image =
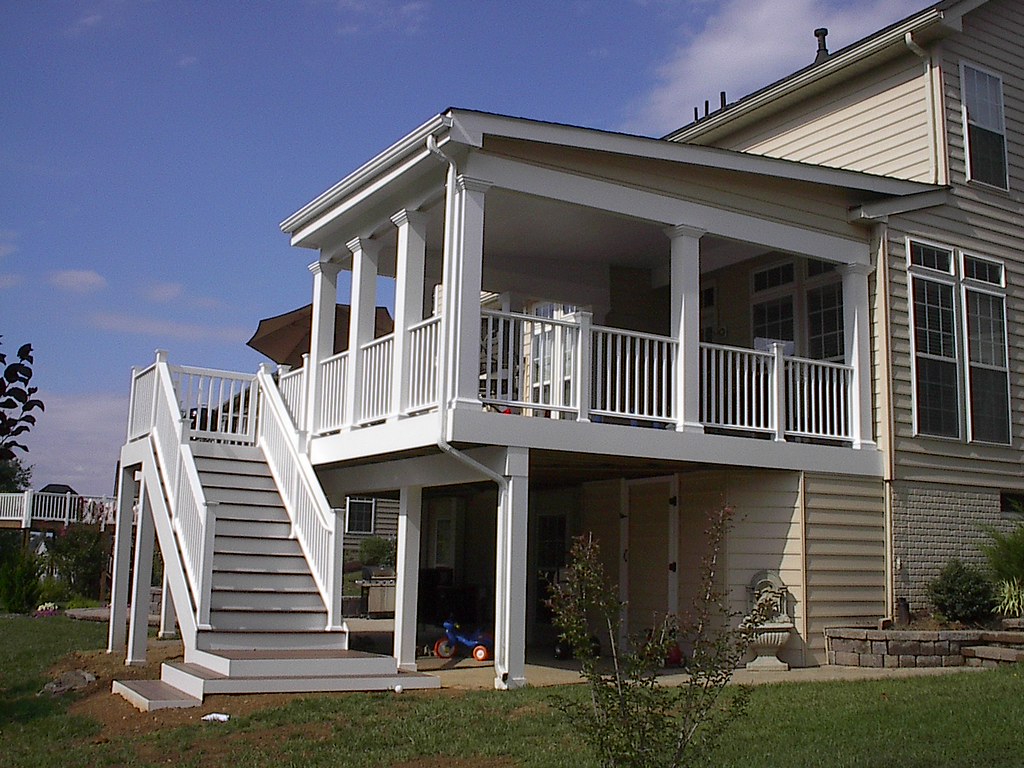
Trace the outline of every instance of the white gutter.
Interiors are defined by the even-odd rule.
[[[454,222],[455,208],[455,189],[458,172],[456,161],[438,147],[434,132],[426,135],[426,145],[428,150],[448,165],[445,207],[445,237],[443,247],[443,265],[442,286],[446,295],[442,312],[442,341],[439,352],[438,377],[438,401],[439,431],[436,443],[439,449],[494,481],[499,486],[499,500],[507,494],[509,483],[508,479],[450,444],[447,433],[449,429],[447,402],[448,396],[447,388],[449,360],[452,341],[447,339],[452,317],[447,299],[456,284],[458,276],[453,273],[454,268],[455,226]]]
[[[923,79],[928,126],[929,142],[929,176],[932,183],[939,183],[938,159],[939,155],[939,143],[937,135],[931,73],[932,67],[932,58],[930,53],[914,40],[912,32],[908,31],[904,37],[904,44],[923,61]]]

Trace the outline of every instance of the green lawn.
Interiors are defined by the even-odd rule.
[[[204,724],[181,714],[131,715],[141,725],[106,734],[100,722],[66,715],[70,700],[34,696],[47,678],[45,668],[71,650],[103,647],[105,626],[54,619],[0,618],[0,764],[7,766],[193,766],[207,768],[262,766],[538,766],[594,766],[554,703],[560,697],[585,695],[582,686],[510,692],[438,692],[312,696],[270,706],[222,724]],[[761,686],[754,690],[749,715],[730,733],[715,760],[716,766],[901,766],[1024,766],[1024,679],[1017,667],[997,671],[889,681]]]

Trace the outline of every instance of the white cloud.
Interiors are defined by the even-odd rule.
[[[177,61],[177,66],[183,68],[189,67],[194,65],[198,63],[198,58],[194,56],[188,55],[181,55]]]
[[[184,294],[184,288],[180,283],[166,282],[152,284],[145,292],[145,296],[150,300],[157,303],[168,303],[177,300]]]
[[[98,329],[117,333],[199,341],[208,341],[241,344],[251,335],[251,329],[219,325],[205,325],[160,319],[146,318],[128,314],[107,312],[93,314],[89,319],[92,326]]]
[[[15,253],[18,249],[16,242],[18,238],[18,233],[12,230],[0,230],[0,260]]]
[[[125,441],[128,401],[127,393],[99,393],[76,395],[61,395],[39,392],[46,408],[43,413],[36,412],[38,423],[24,438],[30,452],[19,455],[24,463],[33,467],[32,487],[37,489],[48,483],[67,483],[80,493],[88,495],[110,495],[114,492],[115,470],[120,447]]]
[[[626,130],[647,135],[660,135],[693,121],[693,108],[709,99],[712,109],[719,107],[719,92],[725,90],[730,103],[813,62],[817,45],[812,30],[822,26],[829,28],[828,47],[833,52],[920,9],[924,0],[869,0],[841,5],[823,0],[726,0],[707,19],[703,29],[696,32],[682,28],[678,45],[657,70],[657,82],[635,105],[632,118],[622,127]]]
[[[0,290],[14,288],[22,283],[22,278],[20,275],[12,274],[0,274]]]
[[[361,0],[337,0],[335,7],[344,20],[337,28],[339,35],[350,35],[378,29],[403,32],[407,34],[415,34],[419,32],[429,13],[430,5],[426,0],[407,0],[403,2],[392,0],[378,0],[374,2],[365,2]]]
[[[81,294],[93,293],[106,287],[107,283],[105,278],[93,270],[62,270],[51,273],[49,280],[50,285],[63,291]]]
[[[81,36],[90,30],[97,27],[104,19],[103,14],[97,13],[90,13],[80,17],[66,29],[67,36],[76,38]]]

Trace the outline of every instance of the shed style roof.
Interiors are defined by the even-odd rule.
[[[962,31],[962,16],[985,4],[989,0],[941,0],[844,48],[831,53],[825,62],[811,64],[663,137],[672,142],[705,141],[722,132],[736,130],[769,112],[784,109],[787,100],[799,91],[803,93],[816,93],[831,87],[841,81],[910,51],[905,40],[909,34],[918,45]]]

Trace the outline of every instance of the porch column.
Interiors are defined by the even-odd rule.
[[[391,403],[392,413],[391,420],[396,420],[402,416],[408,406],[411,363],[409,327],[423,319],[423,295],[427,216],[423,212],[402,210],[391,217],[398,229],[395,297],[394,337]]]
[[[337,281],[340,265],[334,261],[322,260],[309,265],[309,270],[314,275],[310,346],[309,356],[306,362],[307,406],[305,410],[305,425],[299,425],[310,435],[314,435],[317,429],[320,410],[320,399],[322,395],[320,369],[321,362],[334,354],[334,339],[337,296]]]
[[[521,687],[526,684],[525,673],[527,551],[529,474],[529,450],[524,448],[507,448],[504,473],[508,481],[507,491],[499,492],[497,530],[494,659],[496,689],[508,689]]]
[[[416,671],[416,639],[420,538],[422,514],[422,487],[410,486],[400,490],[396,562],[396,595],[394,625],[394,654],[400,670]]]
[[[491,183],[459,175],[456,182],[456,196],[454,230],[453,268],[450,273],[454,278],[454,284],[446,292],[447,316],[451,324],[451,374],[453,378],[449,390],[453,407],[468,407],[479,409],[480,341],[481,324],[480,305],[484,235],[484,197]]]
[[[700,239],[705,232],[681,224],[665,230],[671,242],[671,261],[670,270],[671,292],[671,324],[670,335],[676,338],[678,345],[675,366],[676,385],[674,406],[677,431],[703,432],[699,409],[700,383]]]
[[[155,529],[151,506],[147,496],[149,490],[142,481],[139,491],[139,510],[136,531],[131,607],[126,665],[143,665],[146,661],[148,623]]]
[[[378,261],[381,243],[364,238],[355,238],[346,245],[352,253],[351,299],[346,390],[346,423],[351,427],[357,424],[361,416],[361,407],[363,373],[361,362],[362,346],[373,340],[375,328],[376,282],[378,271]]]
[[[850,398],[851,437],[854,448],[874,448],[871,402],[870,331],[868,307],[868,276],[873,269],[869,265],[849,264],[838,268],[842,278],[844,337],[844,357],[846,364],[853,367],[853,377]]]
[[[113,571],[111,583],[111,603],[107,652],[111,653],[124,651],[127,625],[129,575],[131,570],[131,545],[133,529],[133,509],[136,496],[139,490],[135,469],[122,467],[118,474],[118,483],[114,541],[113,548]]]

